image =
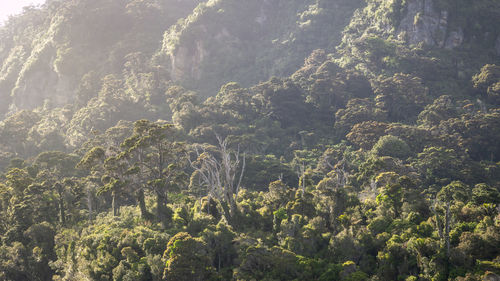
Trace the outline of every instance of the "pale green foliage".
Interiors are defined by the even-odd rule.
[[[387,135],[381,137],[373,147],[372,150],[373,153],[378,156],[389,156],[398,158],[402,159],[406,159],[411,153],[409,146],[404,141],[397,137],[391,135]]]

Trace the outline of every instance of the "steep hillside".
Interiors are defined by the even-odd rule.
[[[287,76],[294,72],[314,49],[323,49],[333,52],[341,37],[341,33],[356,8],[361,7],[363,1],[357,0],[352,1],[342,0],[275,1],[261,0],[244,1],[226,0],[211,0],[201,5],[188,17],[171,28],[165,33],[162,46],[156,57],[159,64],[166,67],[174,81],[178,81],[187,88],[197,90],[205,95],[209,95],[218,90],[226,82],[235,81],[245,86],[264,80],[272,76]]]
[[[500,280],[500,0],[50,0],[41,8],[28,8],[0,30],[0,281],[109,281],[300,280],[323,281],[469,281]]]
[[[483,109],[498,105],[495,65],[500,63],[499,2],[489,0],[476,1],[474,5],[443,0],[371,1],[264,1],[213,0],[209,1],[109,0],[104,1],[74,0],[70,1],[48,1],[41,9],[30,8],[1,28],[0,114],[8,114],[7,124],[16,124],[24,129],[23,149],[10,148],[14,154],[27,156],[51,146],[58,149],[75,148],[89,139],[91,132],[103,132],[121,120],[132,121],[143,118],[172,120],[185,123],[184,130],[191,136],[205,141],[212,132],[202,129],[206,120],[221,122],[213,119],[196,119],[211,111],[210,107],[241,91],[245,92],[256,122],[280,121],[280,125],[291,137],[281,144],[281,152],[299,140],[303,143],[303,133],[314,131],[316,138],[342,140],[355,123],[371,120],[415,124],[421,112],[442,94]],[[349,111],[359,107],[372,112],[364,116],[351,116]],[[223,132],[237,135],[243,132],[225,124]],[[286,108],[299,105],[291,116]],[[249,131],[263,129],[252,123]],[[262,84],[273,75],[280,76]]]
[[[32,109],[44,105],[56,107],[76,102],[85,104],[96,92],[91,93],[78,90],[85,86],[86,81],[91,75],[94,84],[100,84],[99,80],[109,74],[121,74],[128,55],[138,53],[148,57],[159,47],[162,34],[173,23],[190,13],[197,4],[196,0],[179,1],[175,0],[169,1],[82,0],[60,1],[49,1],[39,9],[33,8],[26,10],[24,14],[11,19],[0,31],[0,60],[1,64],[0,77],[0,97],[3,101],[0,107],[0,114],[5,114],[8,109]]]
[[[104,1],[75,0],[71,1],[49,1],[39,9],[33,8],[27,9],[24,14],[14,18],[1,30],[0,51],[1,66],[0,75],[0,115],[12,114],[19,110],[35,110],[38,121],[31,131],[36,136],[60,136],[66,145],[75,146],[85,141],[89,132],[96,130],[103,131],[122,119],[132,121],[139,118],[170,119],[164,93],[172,80],[197,91],[204,96],[216,94],[222,84],[233,80],[247,86],[274,75],[287,75],[293,73],[314,49],[323,48],[332,51],[340,40],[343,27],[348,23],[350,15],[361,3],[350,1],[297,1],[293,2],[265,1],[207,1],[162,1],[156,0],[140,1],[110,0]]]
[[[336,57],[338,62],[345,67],[359,69],[371,77],[382,75],[390,75],[400,72],[414,75],[422,78],[433,94],[467,95],[470,90],[470,77],[479,71],[482,66],[488,63],[498,63],[500,59],[500,2],[488,0],[475,1],[473,4],[467,1],[427,0],[390,1],[370,0],[365,8],[357,11],[346,29]]]

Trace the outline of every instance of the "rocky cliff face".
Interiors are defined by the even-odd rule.
[[[125,1],[109,0],[99,0],[61,1],[56,0],[48,2],[40,8],[28,8],[24,14],[11,19],[4,27],[0,27],[0,111],[0,115],[19,109],[33,109],[43,105],[53,108],[76,102],[78,90],[84,76],[91,72],[97,74],[97,79],[101,79],[109,74],[121,74],[127,61],[126,57],[132,53],[142,53],[150,57],[156,50],[164,31],[180,18],[189,14],[201,0],[188,0],[184,1],[174,0],[163,1],[153,0],[129,0]],[[94,91],[93,96],[98,95]]]
[[[485,49],[494,49],[495,39],[500,38],[500,31],[495,26],[500,26],[500,15],[498,11],[500,7],[500,2],[481,0],[477,1],[473,4],[459,0],[454,1],[444,0],[396,0],[392,1],[368,0],[366,6],[356,12],[344,35],[343,42],[348,43],[364,37],[374,36],[385,39],[402,41],[408,46],[424,45],[431,48],[455,49],[468,44],[467,48],[473,45],[478,45]]]
[[[451,27],[448,22],[449,12],[445,10],[438,10],[435,5],[435,1],[431,0],[409,0],[406,6],[406,12],[397,29],[398,38],[405,40],[407,43],[415,45],[421,43],[431,46],[452,49],[460,46],[463,42],[464,38],[464,34],[461,27]]]
[[[233,80],[246,87],[274,76],[288,76],[301,66],[304,60],[314,49],[323,49],[342,60],[342,65],[357,64],[357,68],[378,75],[383,71],[412,72],[405,66],[432,64],[455,71],[449,75],[464,77],[476,72],[493,55],[500,57],[500,10],[498,1],[478,0],[471,4],[464,0],[256,0],[249,1],[229,0],[83,0],[65,1],[53,0],[40,9],[28,9],[25,14],[13,19],[0,30],[0,116],[14,109],[32,109],[43,106],[58,107],[77,101],[83,106],[98,93],[99,87],[87,90],[83,99],[79,100],[79,87],[85,83],[84,77],[92,76],[96,85],[110,73],[122,77],[129,54],[141,54],[145,59],[143,64],[156,70],[132,69],[133,73],[154,72],[165,82],[170,79],[204,95],[215,95],[222,84]],[[447,62],[439,58],[416,53],[419,45],[432,50],[450,51],[454,62]],[[466,48],[476,48],[471,53],[489,57],[484,59],[462,57]],[[416,57],[425,59],[415,62]],[[426,69],[419,72],[431,73]]]
[[[173,80],[181,83],[186,87],[198,90],[207,95],[216,93],[219,87],[226,82],[235,81],[247,86],[274,75],[283,76],[293,73],[314,49],[321,48],[333,51],[340,40],[342,30],[355,9],[360,6],[361,1],[336,0],[332,1],[295,1],[274,1],[264,0],[248,1],[216,0],[200,5],[191,15],[165,33],[162,47],[156,57],[158,65],[166,66]]]
[[[345,31],[342,41],[335,54],[337,61],[341,66],[360,70],[366,75],[372,78],[400,73],[404,73],[423,78],[431,93],[436,95],[447,94],[451,95],[466,94],[467,79],[479,71],[484,64],[500,60],[499,43],[494,43],[500,35],[500,31],[496,27],[500,26],[500,1],[478,0],[473,3],[463,0],[396,0],[392,1],[374,0],[367,0],[365,7],[356,11]]]
[[[77,82],[76,73],[66,73],[58,71],[55,62],[57,58],[57,46],[52,37],[47,35],[44,41],[34,46],[30,53],[26,59],[27,63],[23,64],[18,74],[17,79],[11,91],[12,102],[11,109],[32,109],[49,102],[51,106],[62,106],[74,100],[76,87],[72,86]]]

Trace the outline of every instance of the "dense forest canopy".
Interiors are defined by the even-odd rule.
[[[500,280],[500,1],[494,0],[49,0],[39,7],[27,7],[0,27],[0,281],[90,280],[101,281],[152,280],[373,280],[429,281],[434,280]]]

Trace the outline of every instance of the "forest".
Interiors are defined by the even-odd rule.
[[[29,6],[0,26],[0,281],[277,281],[281,280],[356,281],[461,281],[500,280],[500,0],[48,0],[41,6]]]

